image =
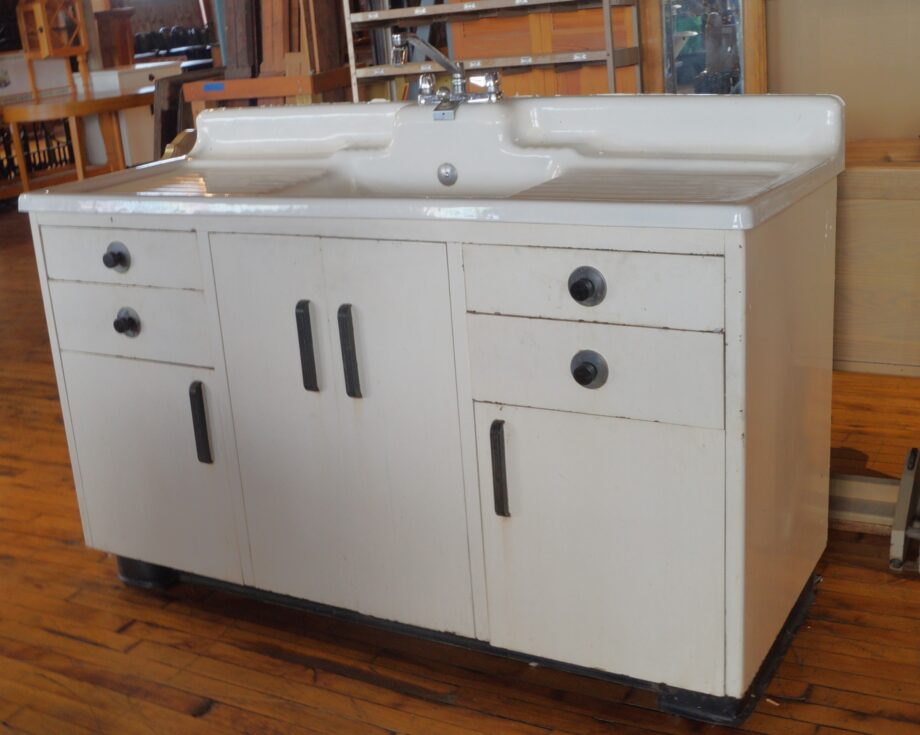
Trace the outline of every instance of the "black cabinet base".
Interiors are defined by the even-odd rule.
[[[661,685],[655,688],[659,691],[658,705],[664,711],[707,722],[733,726],[741,725],[750,714],[763,694],[790,645],[796,633],[804,622],[815,598],[817,584],[820,580],[816,574],[812,574],[791,611],[744,697],[740,698],[712,696],[686,690],[676,689]]]
[[[179,582],[179,573],[173,569],[125,557],[117,556],[118,578],[127,585],[145,589],[167,589]]]
[[[658,694],[658,707],[665,712],[708,723],[737,727],[746,720],[762,696],[799,628],[803,623],[814,600],[819,577],[813,573],[809,578],[747,692],[742,698],[720,697],[551,660],[493,647],[489,643],[452,634],[438,632],[363,615],[359,613],[240,585],[180,572],[175,570],[118,556],[119,577],[127,584],[150,589],[164,589],[180,581],[222,589],[239,595],[310,612],[461,647],[627,686],[650,690]]]

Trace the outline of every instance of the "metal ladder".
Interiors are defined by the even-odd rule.
[[[920,475],[918,471],[920,451],[915,447],[910,449],[907,455],[900,483],[900,487],[892,526],[889,559],[889,566],[892,571],[901,572],[905,570],[909,545],[911,540],[920,540],[920,518],[918,514],[920,502]],[[920,571],[920,558],[915,570]]]

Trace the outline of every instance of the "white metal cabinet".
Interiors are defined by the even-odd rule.
[[[86,505],[84,509],[95,547],[127,557],[233,582],[241,582],[241,550],[237,540],[229,475],[234,457],[226,445],[223,427],[229,417],[220,387],[215,385],[214,370],[71,352],[60,353],[67,386],[71,421]],[[189,393],[192,382],[202,383],[211,463],[199,461]]]
[[[722,431],[479,403],[475,407],[491,636],[492,645],[552,659],[719,695],[724,683],[724,440]],[[499,516],[494,509],[494,463],[500,462],[492,447],[491,429],[494,421],[501,421],[509,516]]]
[[[446,253],[445,245],[256,235],[211,235],[211,243],[222,330],[257,586],[388,619],[471,636],[474,632]],[[318,391],[305,390],[294,309],[301,300],[309,300]],[[361,398],[346,394],[338,311],[350,304]]]

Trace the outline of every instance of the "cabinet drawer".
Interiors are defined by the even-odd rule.
[[[60,349],[130,357],[199,366],[213,366],[205,298],[202,292],[61,282],[52,282],[49,287]],[[140,320],[140,332],[133,338],[115,331],[113,323],[120,310],[125,307],[135,310]]]
[[[154,63],[147,65],[141,65],[133,70],[121,72],[119,76],[119,88],[122,93],[128,93],[147,86],[153,85],[159,78],[181,74],[181,63],[170,64]]]
[[[45,226],[40,229],[47,273],[50,279],[168,287],[173,288],[202,288],[201,266],[195,232],[188,232],[79,228]],[[120,243],[128,252],[130,261],[127,267],[107,268],[103,262],[103,256],[112,243]]]
[[[464,245],[463,251],[467,308],[474,312],[707,331],[720,331],[724,324],[724,258],[716,256],[698,256],[501,246]],[[575,300],[569,289],[570,276],[577,268],[590,267],[603,277],[606,293],[599,303],[588,306]]]
[[[711,428],[723,428],[723,335],[718,334],[470,314],[468,320],[473,396],[476,400],[616,417],[623,417]],[[595,390],[578,385],[571,373],[572,358],[582,350],[594,350],[606,360],[610,372],[605,384]]]

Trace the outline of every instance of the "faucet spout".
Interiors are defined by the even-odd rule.
[[[423,52],[427,58],[438,63],[453,75],[464,75],[462,62],[456,62],[452,60],[435,47],[413,33],[405,32],[397,32],[392,34],[392,45],[393,51],[391,61],[393,65],[399,66],[408,62],[408,51],[411,46]]]

